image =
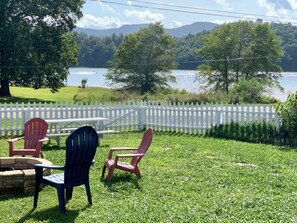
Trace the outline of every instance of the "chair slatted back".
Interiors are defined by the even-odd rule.
[[[147,129],[142,138],[142,140],[138,148],[136,153],[139,154],[145,154],[149,147],[152,141],[153,135],[153,131],[150,127],[149,129]],[[133,157],[131,161],[131,165],[135,166],[136,165],[137,165],[139,161],[140,161],[142,157]]]
[[[74,131],[72,134],[67,137],[66,142],[66,159],[65,164],[64,179],[65,187],[67,188],[84,184],[88,180],[89,176],[89,169],[93,162],[97,147],[99,144],[99,139],[97,134],[94,128],[90,126],[83,126]]]
[[[33,118],[26,122],[24,126],[25,130],[24,128],[25,133],[24,134],[24,148],[27,149],[34,149],[38,147],[38,140],[45,138],[48,128],[48,123],[44,120],[40,118]]]

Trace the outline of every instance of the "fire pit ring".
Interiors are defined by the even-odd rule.
[[[43,164],[50,165],[53,163],[45,159],[29,157],[0,157],[0,195],[16,193],[29,193],[34,192],[35,182],[35,175],[34,164]],[[44,169],[43,175],[50,175],[51,171],[48,169]]]

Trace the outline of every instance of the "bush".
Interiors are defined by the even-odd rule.
[[[222,124],[218,126],[216,125],[206,131],[206,136],[209,137],[228,139],[232,139],[233,140],[249,142],[258,143],[272,144],[277,143],[280,137],[274,125],[266,123],[265,121],[259,122],[252,122],[246,123],[242,125],[238,122],[231,121],[231,123],[226,124]]]
[[[281,127],[281,133],[282,133],[288,136],[289,144],[292,145],[296,146],[297,144],[297,92],[293,93],[288,94],[286,102],[283,103],[279,102],[275,104],[276,112],[280,119]]]
[[[247,80],[242,80],[244,79],[240,80],[235,84],[230,92],[229,97],[229,101],[234,103],[236,98],[238,94],[239,96],[240,102],[245,103],[260,103],[262,100],[262,96],[264,93],[265,88],[264,87],[259,81],[253,79]]]

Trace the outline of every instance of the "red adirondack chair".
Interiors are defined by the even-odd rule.
[[[138,178],[142,177],[141,176],[138,166],[139,161],[140,161],[145,154],[149,147],[151,143],[153,135],[153,131],[151,128],[147,129],[143,136],[142,140],[138,148],[129,148],[125,147],[117,148],[112,148],[110,149],[108,157],[104,164],[104,165],[102,169],[102,178],[104,177],[106,169],[107,168],[109,169],[107,179],[108,182],[110,182],[113,176],[114,169],[119,169],[133,173],[135,173]],[[116,155],[114,161],[112,158],[113,152],[118,151],[124,151],[126,150],[130,150],[135,152],[132,154],[118,154]],[[124,162],[119,161],[120,158],[131,158],[131,162],[130,163]]]
[[[9,146],[9,156],[20,155],[24,156],[26,155],[30,155],[34,157],[39,157],[40,153],[42,158],[43,156],[41,149],[43,142],[47,141],[48,139],[46,136],[48,127],[48,123],[44,120],[40,118],[33,118],[26,122],[24,126],[24,136],[22,137],[15,138],[8,140]],[[20,140],[24,140],[24,148],[22,149],[16,149],[14,145],[15,141],[16,142]]]

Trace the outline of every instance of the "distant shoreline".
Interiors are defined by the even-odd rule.
[[[87,79],[87,86],[94,87],[98,87],[111,88],[107,84],[104,75],[107,71],[107,68],[80,67],[74,67],[70,68],[70,74],[67,80],[67,86],[81,86],[81,79]],[[176,76],[177,82],[176,84],[171,84],[171,87],[177,89],[184,90],[191,92],[199,92],[200,90],[198,85],[194,82],[196,75],[198,71],[196,70],[180,70],[176,69],[172,70],[172,74]],[[285,90],[285,94],[276,89],[271,91],[271,95],[276,98],[282,101],[285,101],[288,92],[297,91],[297,72],[283,72],[282,76],[279,80],[281,85]]]

